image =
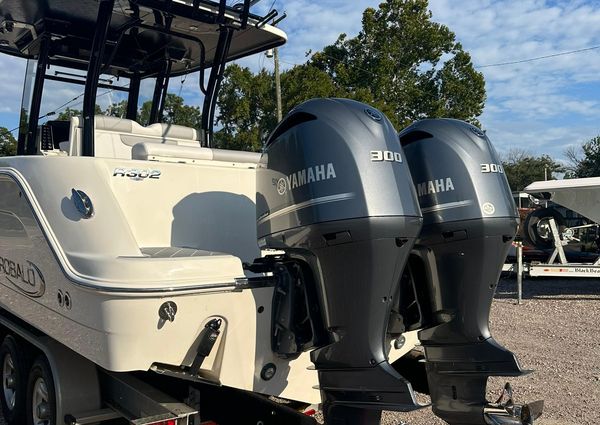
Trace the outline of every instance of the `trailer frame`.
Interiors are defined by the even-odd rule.
[[[517,297],[519,305],[522,300],[522,280],[524,275],[531,277],[549,277],[572,278],[585,278],[600,277],[600,256],[592,263],[574,263],[568,261],[564,249],[568,242],[562,238],[555,219],[551,217],[548,221],[554,246],[554,250],[546,262],[533,261],[527,263],[523,261],[523,242],[513,242],[517,249],[516,263],[504,263],[502,271],[506,273],[516,273],[518,284],[518,293]],[[598,224],[588,224],[590,225],[578,226],[570,229],[575,229],[596,226]]]
[[[106,371],[63,345],[0,308],[0,325],[3,339],[6,335],[17,336],[24,349],[37,351],[45,356],[51,368],[56,397],[55,412],[57,424],[74,425],[94,424],[118,418],[123,418],[136,425],[148,425],[170,421],[175,425],[189,425],[191,417],[198,417],[198,410],[184,404],[144,382],[129,373],[115,373]]]

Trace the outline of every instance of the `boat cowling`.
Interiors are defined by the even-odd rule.
[[[449,119],[430,119],[417,122],[403,131],[399,135],[416,188],[425,223],[411,254],[424,266],[413,270],[425,270],[422,274],[414,277],[417,286],[425,289],[428,299],[422,300],[422,306],[429,310],[426,314],[432,322],[418,334],[425,351],[427,377],[431,394],[434,413],[451,424],[519,423],[515,422],[487,422],[484,411],[490,406],[485,398],[488,376],[518,376],[524,374],[514,354],[500,345],[492,338],[489,327],[490,308],[502,267],[518,225],[518,215],[502,165],[487,135],[477,127],[465,122]]]
[[[418,407],[410,384],[391,367],[387,359],[389,348],[386,332],[392,302],[401,274],[422,222],[414,186],[393,126],[383,114],[370,106],[355,101],[338,99],[316,99],[304,103],[292,110],[267,141],[257,173],[257,221],[260,247],[284,250],[287,256],[306,265],[311,274],[325,337],[311,347],[311,358],[318,371],[326,423],[376,423],[381,410],[411,410]]]

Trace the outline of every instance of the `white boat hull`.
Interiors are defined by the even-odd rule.
[[[164,211],[169,202],[177,204],[178,190],[161,191],[170,185],[169,178],[154,187],[154,194],[144,203],[119,203],[117,188],[111,205],[105,205],[102,199],[103,186],[112,176],[112,168],[123,163],[130,167],[140,166],[133,161],[90,158],[31,158],[4,159],[0,171],[0,184],[3,195],[0,199],[0,307],[109,371],[147,371],[156,363],[176,367],[189,365],[193,362],[200,333],[209,320],[220,317],[223,321],[220,335],[211,354],[203,363],[201,375],[210,380],[229,386],[315,403],[320,401],[316,372],[307,370],[311,364],[308,352],[292,362],[277,358],[270,349],[270,332],[272,287],[234,292],[236,278],[245,278],[240,257],[214,253],[210,241],[211,232],[225,240],[237,235],[235,251],[246,261],[259,256],[255,235],[239,232],[238,228],[254,228],[254,202],[248,201],[249,208],[202,216],[202,211],[193,211],[187,219],[214,226],[204,233],[209,255],[197,257],[149,258],[138,249],[137,255],[123,249],[123,237],[154,239],[155,244],[161,243],[160,234],[168,229],[156,227],[161,219],[173,230],[173,217],[146,217],[152,234],[142,235],[140,223],[130,233],[118,228],[120,221],[109,218],[105,223],[110,226],[102,229],[102,215],[118,212],[125,215],[131,205],[147,210],[149,205],[160,206],[157,210]],[[98,176],[91,172],[82,174],[76,184],[85,190],[95,203],[96,213],[90,220],[71,220],[70,185],[56,177],[51,185],[47,181],[61,168],[66,181],[70,173],[78,174],[87,167],[106,170],[106,180],[90,185]],[[231,178],[221,180],[221,191],[234,184],[250,196],[254,196],[254,169],[241,167],[228,170]],[[176,180],[180,171],[198,173],[201,167],[172,164],[159,164],[166,177],[172,171]],[[174,322],[160,320],[159,309],[166,300],[177,304],[177,313]],[[126,179],[122,193],[138,190],[133,196],[143,197],[145,182]],[[269,382],[260,379],[260,371],[268,362],[277,365],[278,373]],[[223,170],[211,168],[207,172],[225,175]],[[179,238],[191,237],[195,230],[191,228],[189,234],[182,233]],[[237,220],[230,221],[230,214],[238,214]],[[192,184],[202,186],[199,180],[192,178]],[[198,195],[188,188],[180,191]],[[229,196],[243,197],[230,190]],[[208,182],[216,186],[217,178]],[[94,241],[87,239],[96,234]]]
[[[32,156],[0,158],[0,307],[105,369],[117,372],[152,370],[155,364],[175,368],[192,365],[200,335],[206,323],[215,318],[223,319],[221,333],[209,357],[203,362],[200,376],[215,383],[314,404],[321,402],[317,375],[307,351],[294,360],[281,359],[271,351],[272,288],[237,290],[237,283],[247,277],[241,262],[251,262],[261,255],[257,245],[255,218],[255,164],[196,159],[190,164],[102,158]],[[82,190],[90,197],[94,210],[92,218],[84,219],[73,203],[72,189]],[[388,359],[392,362],[413,348],[418,341],[414,332],[405,335],[408,341],[400,350],[390,347]],[[159,318],[160,307],[169,300],[178,306],[173,323]],[[156,171],[160,172],[160,179],[142,179],[123,175],[119,170]],[[268,381],[261,378],[261,371],[267,364],[274,364],[278,372]]]
[[[535,182],[526,187],[524,191],[528,193],[549,193],[552,201],[576,212],[590,219],[596,223],[600,223],[600,177],[587,178],[543,181]]]

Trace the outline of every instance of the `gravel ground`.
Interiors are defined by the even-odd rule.
[[[600,280],[575,280],[537,279],[524,281],[524,302],[518,306],[515,301],[516,281],[512,279],[502,279],[492,310],[491,321],[492,333],[498,341],[517,354],[523,368],[536,369],[532,375],[511,379],[517,402],[524,402],[545,399],[544,415],[535,425],[596,425],[600,423]],[[384,413],[382,425],[444,425],[445,423],[433,415],[429,407],[420,411],[411,413]],[[501,389],[505,380],[493,378],[490,382],[490,398]],[[0,418],[0,425],[4,425],[4,421]]]
[[[510,379],[518,403],[545,399],[544,415],[536,424],[543,425],[600,425],[600,280],[571,279],[567,280],[549,279],[538,279],[524,280],[524,299],[521,305],[515,303],[516,279],[503,279],[500,283],[491,316],[491,330],[496,339],[517,355],[523,368],[536,370],[531,375]],[[382,425],[444,425],[445,423],[433,415],[430,408],[409,414],[385,413]],[[488,386],[492,390],[488,399],[493,398],[492,394],[499,393],[507,378],[492,378]]]

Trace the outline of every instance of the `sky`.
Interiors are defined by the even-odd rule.
[[[477,68],[485,76],[488,101],[480,121],[501,154],[506,154],[512,149],[523,149],[534,155],[547,154],[558,160],[565,160],[563,153],[568,146],[576,146],[600,134],[600,49],[513,65]],[[600,46],[600,0],[429,0],[434,21],[445,24],[456,34],[456,38],[471,55],[475,67],[521,60],[592,47]],[[289,35],[289,44],[281,49],[283,61],[294,63],[303,62],[306,50],[315,51],[335,41],[339,33],[355,34],[360,31],[362,11],[368,7],[377,7],[379,0],[297,0],[291,1],[277,0],[276,7],[285,9],[289,16],[281,25]]]
[[[486,106],[480,121],[501,155],[515,148],[525,150],[534,155],[545,154],[564,162],[564,150],[570,146],[576,146],[600,134],[600,48],[544,59],[502,66],[486,66],[600,46],[600,0],[429,0],[432,19],[448,26],[471,55],[474,64],[485,76],[487,96]],[[280,49],[282,67],[287,68],[306,61],[306,52],[319,50],[335,41],[341,32],[352,36],[360,32],[362,12],[368,7],[377,7],[380,0],[264,0],[254,7],[256,12],[266,11],[274,2],[274,8],[289,15],[279,26],[288,34],[288,43]],[[25,65],[22,60],[2,55],[0,59],[0,88],[3,100],[0,104],[0,125],[12,128],[17,124]],[[179,93],[192,105],[201,101],[197,88],[197,76],[191,75],[182,85],[179,79],[171,83],[171,91]],[[45,109],[52,109],[77,95],[77,91],[61,90],[57,90],[45,100]],[[256,70],[262,67],[272,68],[272,60],[263,55],[256,55],[239,62]],[[106,106],[110,100],[119,100],[117,95],[107,95],[99,102]],[[151,89],[142,87],[142,94],[150,95]]]

